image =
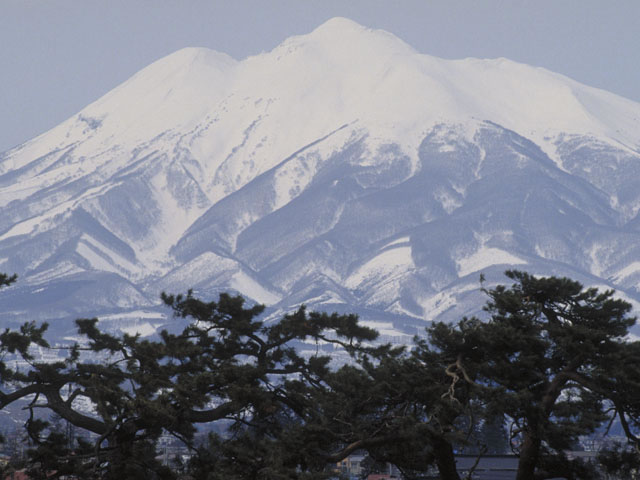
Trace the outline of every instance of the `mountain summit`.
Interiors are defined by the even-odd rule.
[[[239,61],[205,48],[186,48],[159,60],[50,131],[0,156],[0,270],[19,273],[21,282],[0,294],[4,321],[28,318],[63,319],[96,314],[117,327],[150,333],[165,320],[157,302],[161,290],[177,292],[193,287],[205,297],[224,290],[236,291],[279,312],[304,302],[315,308],[358,312],[393,337],[415,332],[425,321],[473,313],[483,303],[477,279],[482,272],[490,282],[504,282],[501,272],[514,266],[534,273],[568,275],[590,285],[614,287],[631,300],[640,300],[640,192],[636,185],[640,170],[640,104],[550,72],[507,60],[444,60],[419,53],[395,36],[336,17],[307,35],[292,37],[271,51]]]

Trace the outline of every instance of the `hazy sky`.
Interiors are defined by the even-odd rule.
[[[42,133],[69,117],[153,61],[185,46],[203,46],[225,52],[238,59],[272,49],[290,35],[307,33],[331,17],[343,15],[365,26],[389,30],[421,52],[445,58],[481,57],[488,58],[503,57],[556,71],[582,82],[640,101],[640,0],[208,0],[0,0],[0,152]]]

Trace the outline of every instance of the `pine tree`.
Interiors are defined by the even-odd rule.
[[[499,286],[486,292],[490,299],[485,309],[491,316],[490,320],[477,328],[470,343],[484,352],[484,358],[478,368],[474,382],[483,386],[482,392],[491,409],[511,419],[510,443],[520,457],[517,480],[558,477],[582,478],[579,465],[566,461],[562,453],[576,444],[579,436],[592,433],[606,422],[616,416],[624,423],[633,423],[637,429],[638,397],[637,368],[640,358],[637,354],[639,343],[627,343],[625,337],[636,319],[629,316],[631,305],[623,300],[613,298],[613,291],[600,292],[593,288],[586,289],[579,283],[566,278],[538,278],[523,272],[509,271],[506,275],[516,282],[509,288]],[[638,442],[630,427],[627,432],[631,441]],[[477,363],[478,359],[465,356],[463,362]],[[635,386],[630,380],[632,375],[636,380]]]
[[[592,467],[564,456],[581,435],[605,429],[617,419],[630,442],[619,470],[636,466],[640,440],[640,342],[629,341],[626,334],[634,323],[628,303],[565,278],[537,278],[522,272],[506,272],[515,283],[486,290],[488,320],[465,319],[453,324],[433,323],[411,349],[371,346],[378,334],[360,325],[357,316],[307,312],[304,307],[270,324],[260,320],[263,306],[247,307],[241,298],[222,294],[217,302],[205,302],[192,296],[162,296],[167,306],[189,323],[180,333],[161,332],[155,339],[101,332],[98,319],[80,319],[76,323],[83,342],[69,346],[66,360],[42,364],[31,355],[31,346],[47,347],[45,326],[27,322],[18,330],[0,332],[0,408],[25,398],[29,419],[26,426],[33,445],[29,452],[32,474],[45,477],[73,472],[87,478],[131,477],[169,479],[176,474],[156,460],[155,441],[167,432],[193,449],[195,456],[187,468],[194,478],[322,479],[332,475],[334,463],[357,451],[365,451],[373,461],[394,463],[411,479],[435,465],[443,480],[459,480],[454,452],[463,448],[486,453],[500,441],[505,418],[509,426],[509,445],[519,456],[518,480],[559,477],[588,480],[598,475]],[[332,366],[330,356],[301,354],[295,347],[306,340],[334,343],[352,356],[349,364]],[[61,420],[92,434],[92,438],[69,438],[38,416],[38,412],[54,412]],[[195,443],[196,427],[220,425],[204,444]],[[31,367],[24,370],[12,369],[6,359],[13,354],[23,358]],[[618,456],[602,456],[605,470],[614,472]],[[78,407],[80,400],[93,406],[94,414]],[[4,275],[0,283],[7,286],[16,279]]]
[[[197,425],[227,421],[239,426],[248,425],[262,418],[270,421],[282,410],[295,408],[295,399],[288,397],[283,385],[287,379],[297,377],[312,383],[329,371],[329,357],[317,356],[306,358],[295,348],[296,343],[310,339],[337,344],[352,352],[361,348],[361,341],[375,340],[377,332],[359,325],[356,316],[307,312],[304,307],[276,322],[265,324],[258,318],[265,308],[258,305],[246,308],[242,298],[222,294],[217,302],[204,302],[189,294],[183,297],[163,295],[163,299],[179,318],[189,318],[189,324],[179,333],[161,332],[158,339],[144,339],[138,336],[108,334],[100,330],[97,319],[81,319],[76,322],[84,343],[68,346],[69,354],[65,360],[52,363],[37,362],[28,351],[33,343],[48,347],[43,337],[47,325],[25,324],[19,332],[6,330],[0,337],[2,348],[8,353],[17,354],[30,363],[29,371],[13,370],[2,363],[1,407],[25,397],[31,398],[26,407],[30,413],[28,428],[33,444],[32,461],[50,470],[65,471],[69,462],[76,462],[80,455],[99,478],[168,478],[172,475],[155,460],[154,442],[165,432],[192,446]],[[79,428],[92,433],[94,437],[91,452],[79,451],[79,446],[61,451],[62,445],[73,444],[36,416],[44,407]],[[95,415],[78,408],[79,399],[95,407]]]

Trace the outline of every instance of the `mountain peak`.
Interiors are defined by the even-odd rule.
[[[122,313],[124,319],[147,318],[161,290],[174,291],[190,288],[206,296],[228,288],[285,312],[299,303],[366,314],[412,334],[426,321],[472,315],[480,295],[475,278],[483,271],[491,283],[511,265],[539,273],[556,272],[621,290],[640,302],[640,195],[636,184],[640,169],[640,105],[588,87],[548,71],[501,59],[446,60],[420,54],[392,34],[335,17],[308,34],[291,38],[272,51],[239,61],[207,48],[186,48],[160,59],[52,131],[2,156],[0,163],[0,261],[3,271],[18,272],[22,285],[0,295],[0,319],[43,318]]]
[[[194,63],[204,63],[208,65],[232,65],[238,62],[226,53],[225,53],[204,47],[185,47],[162,58],[157,62],[170,62],[184,66],[188,66]]]
[[[223,72],[237,64],[237,61],[227,54],[203,47],[187,47],[176,51],[166,56],[159,59],[136,74],[130,80],[141,80],[147,83],[152,82],[166,82],[177,77],[189,77],[198,76],[210,71]]]
[[[313,33],[319,33],[323,34],[328,33],[333,33],[346,32],[348,31],[356,33],[365,31],[369,29],[350,19],[338,16],[331,18],[314,29]]]
[[[365,27],[352,20],[342,17],[334,17],[325,22],[308,34],[291,38],[282,45],[287,45],[290,41],[316,45],[335,53],[341,52],[348,53],[358,52],[362,54],[372,54],[383,55],[391,53],[397,55],[416,53],[414,49],[399,38],[387,31]]]

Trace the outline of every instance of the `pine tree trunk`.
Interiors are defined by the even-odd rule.
[[[455,456],[451,444],[443,440],[436,441],[433,447],[437,465],[441,480],[460,480],[456,467]]]
[[[526,432],[520,452],[520,456],[517,473],[516,480],[534,480],[535,473],[535,469],[539,459],[540,445],[540,439],[535,436],[530,432]]]

